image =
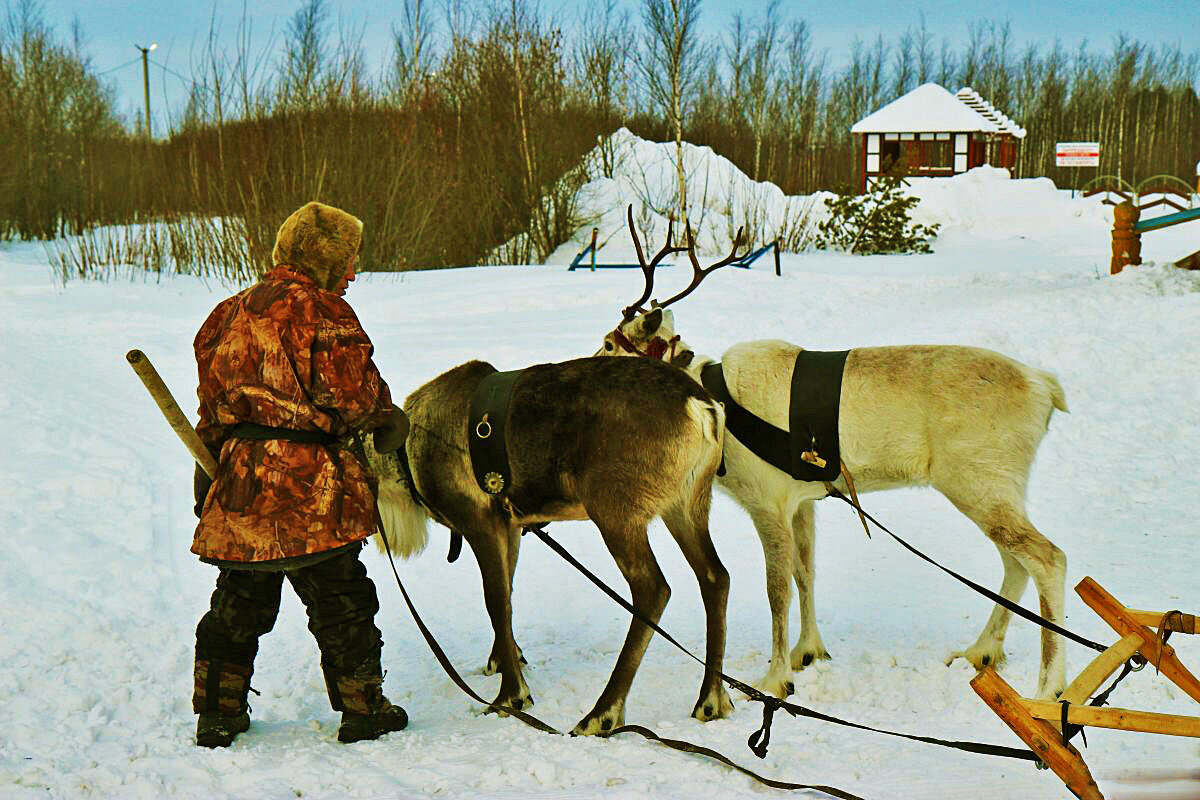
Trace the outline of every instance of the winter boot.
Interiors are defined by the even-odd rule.
[[[229,746],[239,733],[246,731],[250,724],[247,696],[250,689],[251,666],[215,660],[199,660],[195,661],[193,709],[198,715],[196,745],[211,748]]]
[[[402,731],[408,724],[408,715],[402,707],[392,704],[382,692],[382,672],[378,667],[347,676],[326,676],[331,702],[335,710],[343,711],[338,732],[338,741],[345,743],[376,739],[389,732]]]

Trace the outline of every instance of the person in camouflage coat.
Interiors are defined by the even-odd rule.
[[[194,338],[198,368],[199,436],[220,462],[213,481],[196,468],[197,526],[191,551],[220,569],[209,609],[197,627],[193,709],[198,714],[197,745],[226,746],[249,725],[247,697],[259,638],[275,625],[285,576],[307,608],[310,629],[318,643],[332,707],[343,714],[338,740],[355,742],[405,728],[408,715],[382,695],[381,635],[373,620],[379,606],[375,588],[358,557],[363,542],[377,527],[375,488],[361,461],[346,445],[363,432],[374,431],[377,450],[400,448],[408,425],[372,360],[373,346],[343,295],[354,275],[362,240],[362,222],[346,212],[312,201],[290,215],[280,227],[272,255],[274,267],[258,283],[217,305]]]

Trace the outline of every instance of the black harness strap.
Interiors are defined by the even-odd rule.
[[[682,740],[669,739],[661,737],[651,730],[639,725],[624,725],[606,733],[598,734],[604,739],[621,733],[635,733],[651,741],[655,741],[675,750],[702,755],[720,762],[770,787],[785,790],[814,790],[842,800],[863,800],[863,798],[831,786],[798,784],[781,781],[764,777],[738,764],[718,751]]]
[[[1084,646],[1100,652],[1105,652],[1107,647],[1099,643],[1076,634],[1034,612],[1028,610],[970,579],[944,566],[897,535],[864,510],[856,503],[834,488],[830,496],[844,501],[862,516],[888,534],[902,546],[918,557],[1017,615]]]
[[[849,351],[826,352],[802,350],[797,355],[792,374],[789,404],[789,431],[782,430],[747,410],[734,399],[726,384],[721,363],[707,364],[701,371],[701,383],[711,395],[725,406],[727,431],[758,457],[797,480],[819,482],[837,480],[841,475],[841,467],[838,423],[842,374]],[[805,455],[817,455],[824,463],[816,463]],[[724,463],[717,474],[724,475]]]
[[[838,422],[839,418],[841,382],[849,351],[828,352],[801,350],[797,355],[792,375],[789,413],[792,477],[804,481],[833,481],[841,477],[841,466]],[[825,463],[814,463],[803,456],[810,454],[819,456]]]
[[[562,735],[560,731],[532,715],[510,707],[493,705],[484,700],[468,685],[455,668],[426,625],[415,607],[399,575],[385,536],[384,542],[392,571],[409,611],[438,662],[451,680],[469,697],[486,707],[509,714],[533,728],[552,735]],[[731,767],[765,785],[784,790],[817,790],[842,800],[865,800],[859,796],[829,786],[792,783],[766,778],[736,763],[717,751],[681,740],[662,738],[649,729],[635,725],[626,725],[603,734],[604,738],[621,733],[634,733],[673,749],[702,755],[716,760]]]
[[[975,742],[947,740],[901,733],[850,722],[767,695],[755,688],[717,670],[718,675],[730,686],[746,694],[753,700],[764,704],[763,726],[748,739],[748,746],[760,758],[765,758],[774,711],[781,708],[793,717],[805,717],[867,731],[980,754],[998,756],[1036,762],[1041,760],[1029,750]],[[708,667],[704,661],[690,651],[577,560],[544,530],[544,525],[526,526],[525,532],[533,531],[546,544],[622,607],[696,662]],[[621,732],[620,727],[612,733]]]
[[[734,400],[725,382],[721,364],[717,362],[702,367],[701,380],[703,386],[716,400],[725,406],[726,431],[760,458],[784,472],[790,474],[791,464],[791,451],[788,432],[776,427],[748,411]],[[726,474],[723,459],[717,475]]]
[[[504,494],[511,484],[511,471],[507,452],[506,429],[514,386],[523,370],[503,372],[495,372],[485,377],[477,387],[472,397],[468,421],[468,438],[472,468],[478,485],[488,494],[496,496]]]

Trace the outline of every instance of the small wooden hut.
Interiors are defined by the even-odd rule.
[[[1025,137],[1026,131],[967,86],[953,95],[937,83],[925,83],[852,125],[860,177],[860,191],[865,192],[871,178],[887,174],[902,162],[908,175],[932,177],[955,175],[984,164],[1014,169],[1019,140]]]

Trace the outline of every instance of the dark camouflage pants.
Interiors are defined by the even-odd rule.
[[[196,632],[196,661],[221,662],[252,668],[260,637],[272,629],[280,608],[282,584],[285,576],[305,606],[309,619],[308,627],[318,643],[322,667],[327,677],[379,671],[383,636],[373,622],[379,606],[375,587],[359,558],[360,547],[349,547],[346,552],[313,565],[283,572],[275,572],[221,568],[211,600],[210,609],[199,622]]]

